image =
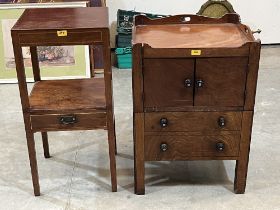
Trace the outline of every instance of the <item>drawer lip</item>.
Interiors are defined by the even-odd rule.
[[[250,52],[250,46],[248,43],[238,48],[199,48],[204,52],[203,56],[192,56],[191,54],[191,50],[193,49],[187,48],[180,48],[182,49],[174,48],[168,48],[170,49],[164,48],[152,48],[148,45],[145,45],[143,51],[143,59],[166,58],[203,58],[207,57],[205,58],[211,57],[209,58],[216,57],[235,57],[248,56]]]
[[[34,132],[45,131],[59,131],[80,130],[85,130],[102,129],[106,129],[107,125],[107,116],[106,112],[97,112],[95,113],[76,113],[58,114],[54,114],[34,115],[30,115],[32,131]],[[74,116],[77,118],[77,122],[72,124],[67,125],[61,124],[59,120],[63,116]]]
[[[151,133],[145,134],[144,141],[144,149],[145,153],[144,155],[145,161],[161,161],[184,160],[215,159],[220,159],[229,160],[233,159],[235,160],[239,159],[241,132],[224,132],[218,135],[194,135],[190,133],[183,133],[185,132],[177,133],[177,132],[172,135],[172,133],[160,135],[162,134],[158,133],[157,135]],[[221,142],[225,144],[225,150],[222,152],[218,152],[216,149],[216,144]],[[160,150],[160,145],[164,143],[168,145],[168,149],[165,153]]]
[[[244,107],[242,106],[229,106],[225,107],[219,106],[193,106],[177,107],[173,106],[175,107],[144,107],[144,111],[145,113],[162,112],[223,112],[227,111],[236,112],[240,112],[244,111]]]
[[[146,137],[153,136],[217,136],[222,135],[220,136],[227,135],[241,135],[241,131],[207,131],[203,132],[199,131],[185,132],[151,132],[147,131],[149,132],[144,132],[144,136]]]
[[[144,113],[145,119],[145,132],[193,132],[218,131],[240,131],[242,123],[242,112],[236,111],[238,112],[154,112]],[[218,121],[220,117],[224,117],[226,121],[225,127],[219,127]],[[166,118],[168,121],[168,125],[165,127],[161,127],[160,122],[161,118]]]

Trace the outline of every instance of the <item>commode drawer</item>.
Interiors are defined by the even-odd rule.
[[[154,135],[145,135],[145,160],[149,161],[180,160],[185,160],[199,158],[210,158],[212,159],[225,157],[225,159],[232,159],[237,158],[239,154],[240,134],[232,134],[201,136],[190,136],[187,134],[172,134],[168,135],[156,134]]]
[[[145,131],[149,131],[151,132],[158,131],[162,132],[169,131],[187,132],[198,131],[200,132],[216,130],[222,130],[220,131],[227,130],[238,131],[241,129],[242,113],[240,112],[153,112],[151,113],[145,113]]]

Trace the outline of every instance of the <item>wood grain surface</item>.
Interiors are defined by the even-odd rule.
[[[81,8],[44,8],[30,9],[26,9],[15,25],[13,26],[12,31],[25,30],[40,30],[63,29],[74,29],[107,28],[109,27],[108,14],[108,8],[104,7],[85,7]]]
[[[71,111],[87,109],[105,110],[106,108],[104,78],[92,78],[90,79],[66,80],[58,80],[42,81],[36,82],[30,96],[30,109],[32,113],[38,112],[42,112],[63,111]]]
[[[196,86],[195,92],[194,103],[195,106],[244,106],[245,88],[247,71],[248,67],[248,57],[236,57],[234,58],[219,58],[197,59],[196,64],[196,80],[203,80],[204,82],[203,86],[200,88]]]
[[[145,59],[144,62],[144,107],[176,107],[193,106],[193,95],[194,75],[195,61],[192,59]],[[185,87],[185,80],[190,80],[190,87]]]

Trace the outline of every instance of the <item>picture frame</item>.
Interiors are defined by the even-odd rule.
[[[51,79],[63,79],[86,78],[90,77],[90,71],[89,46],[43,46],[38,48],[38,56],[41,72],[42,79],[46,80]],[[30,8],[54,8],[77,7],[88,7],[88,1],[75,1],[71,2],[67,1],[67,2],[36,3],[19,3],[0,4],[0,83],[17,83],[17,80],[10,30],[25,9]],[[23,54],[25,65],[25,71],[28,82],[34,82],[30,54],[29,48],[23,48]]]

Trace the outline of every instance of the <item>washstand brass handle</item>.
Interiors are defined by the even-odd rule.
[[[59,119],[60,123],[64,125],[69,125],[77,123],[77,119],[75,115],[64,115],[66,116],[61,116]]]

